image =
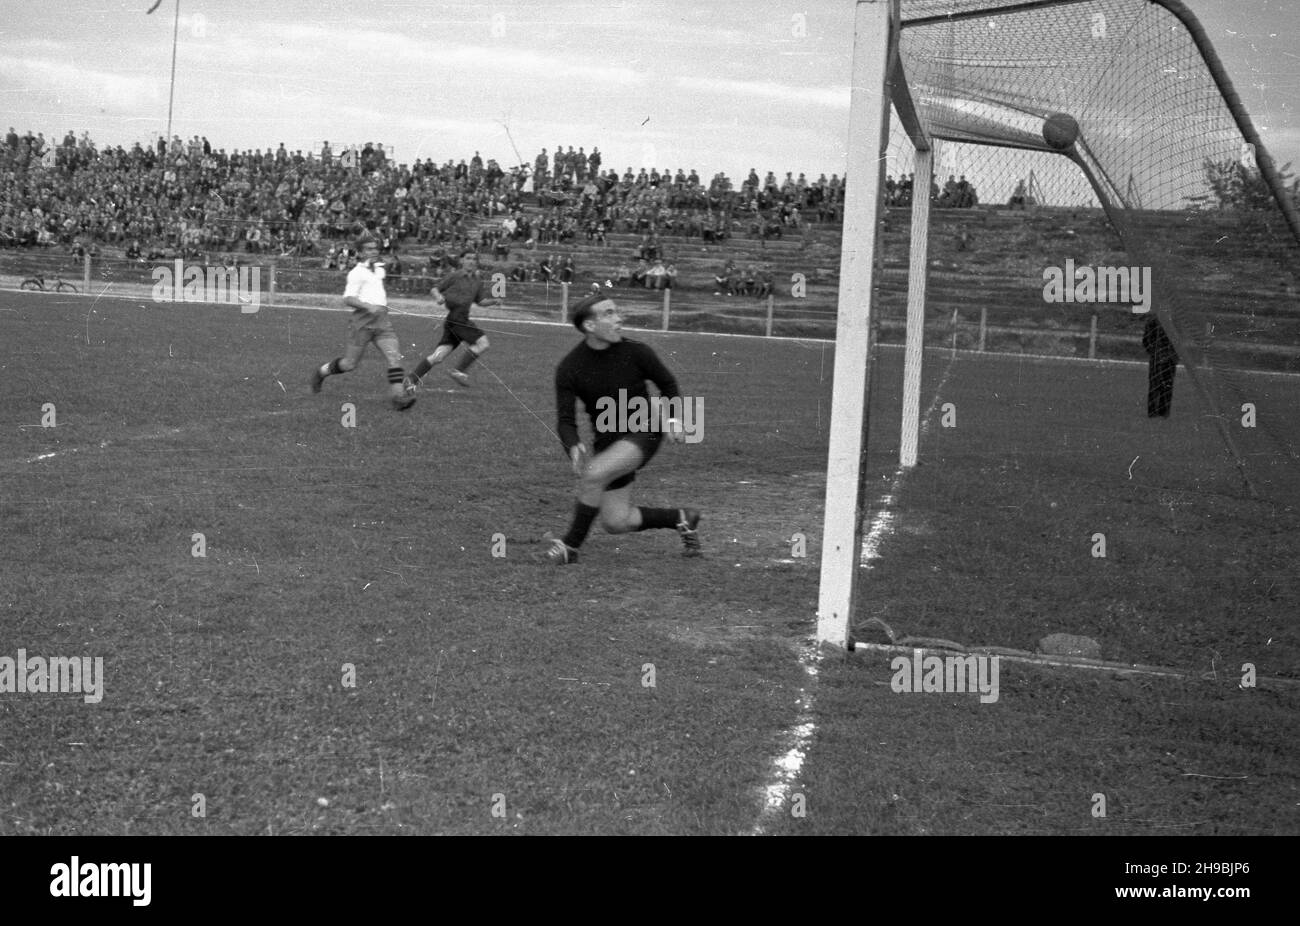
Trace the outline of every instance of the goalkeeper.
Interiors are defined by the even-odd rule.
[[[681,399],[676,380],[647,344],[622,339],[621,318],[615,303],[603,294],[591,294],[573,306],[573,323],[585,338],[563,358],[555,373],[558,435],[580,481],[571,524],[564,538],[550,538],[546,557],[551,563],[562,565],[577,562],[579,549],[598,515],[605,531],[616,534],[653,529],[676,529],[682,539],[684,556],[699,556],[701,552],[697,529],[701,513],[693,509],[639,507],[632,504],[631,487],[637,471],[646,465],[660,447],[665,430],[629,429],[626,422],[604,430],[593,419],[594,457],[579,437],[575,401],[581,399],[590,419],[602,405],[648,401],[647,380],[654,383],[666,400]],[[686,437],[681,423],[669,418],[666,432],[672,442],[682,443]]]

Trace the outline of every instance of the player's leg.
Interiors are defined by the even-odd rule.
[[[611,484],[602,495],[599,507],[600,521],[606,532],[615,534],[656,529],[675,529],[683,539],[683,556],[693,557],[701,554],[698,533],[700,513],[694,509],[660,508],[632,505],[632,480],[635,476],[627,476]],[[628,484],[621,485],[625,478]]]
[[[371,339],[371,334],[367,328],[351,324],[348,344],[343,356],[334,359],[313,370],[310,381],[312,393],[319,393],[324,379],[329,376],[348,372],[356,367],[365,348]]]
[[[615,442],[592,459],[580,481],[578,498],[569,532],[553,548],[549,555],[554,562],[571,562],[576,560],[576,553],[598,515],[605,531],[614,534],[656,529],[676,529],[682,538],[685,556],[698,556],[700,551],[697,529],[701,514],[694,509],[658,508],[633,505],[631,489],[636,471],[648,463],[660,445],[660,440],[621,439]]]
[[[387,378],[392,404],[398,410],[405,410],[415,403],[415,397],[407,394],[404,385],[406,374],[403,366],[399,341],[390,324],[385,323],[375,334],[374,342],[378,350],[384,355],[387,365]]]
[[[632,505],[630,487],[635,477],[634,473],[614,479],[608,483],[600,501],[600,516],[602,525],[608,533],[621,533],[657,529],[676,529],[682,539],[684,556],[698,556],[701,552],[698,534],[700,511],[690,508],[655,508]],[[660,435],[622,439],[610,448],[631,444],[637,446],[643,453],[637,470],[647,465],[663,443]]]
[[[436,365],[444,361],[454,350],[459,343],[459,339],[451,329],[450,324],[444,323],[442,335],[433,352],[422,358],[409,376],[409,385],[418,387],[426,374]]]
[[[462,386],[468,386],[469,382],[467,374],[468,369],[486,352],[490,345],[488,338],[484,332],[474,325],[456,325],[456,333],[460,340],[467,345],[467,350],[463,351],[454,363],[449,375]]]
[[[553,538],[546,557],[558,565],[577,561],[578,549],[586,538],[596,517],[602,513],[602,498],[612,483],[620,487],[630,484],[638,467],[644,462],[645,456],[641,448],[629,441],[619,441],[598,453],[591,459],[579,480],[577,496],[569,529],[562,538]]]

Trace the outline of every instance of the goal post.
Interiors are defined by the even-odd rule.
[[[868,399],[871,329],[885,156],[889,134],[890,106],[889,65],[897,53],[900,0],[858,0],[855,7],[853,54],[843,228],[835,342],[835,350],[818,610],[818,641],[846,648],[862,555],[861,513],[863,504],[866,442],[865,417]]]

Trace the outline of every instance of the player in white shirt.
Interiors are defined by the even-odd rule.
[[[355,368],[368,344],[373,343],[388,361],[387,376],[393,407],[398,410],[405,410],[415,403],[415,397],[405,394],[403,386],[405,375],[399,343],[388,315],[384,268],[378,261],[379,248],[377,239],[365,234],[356,244],[360,259],[348,274],[343,302],[353,310],[349,325],[349,341],[344,355],[313,370],[310,381],[312,392],[319,393],[324,379],[330,375],[348,372]]]

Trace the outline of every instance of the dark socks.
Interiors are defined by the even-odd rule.
[[[570,528],[562,540],[568,546],[575,549],[582,544],[590,530],[592,524],[599,511],[599,507],[585,505],[580,502],[575,502],[574,513]]]
[[[657,508],[639,507],[642,521],[638,531],[651,529],[676,528],[680,517],[678,509]]]

